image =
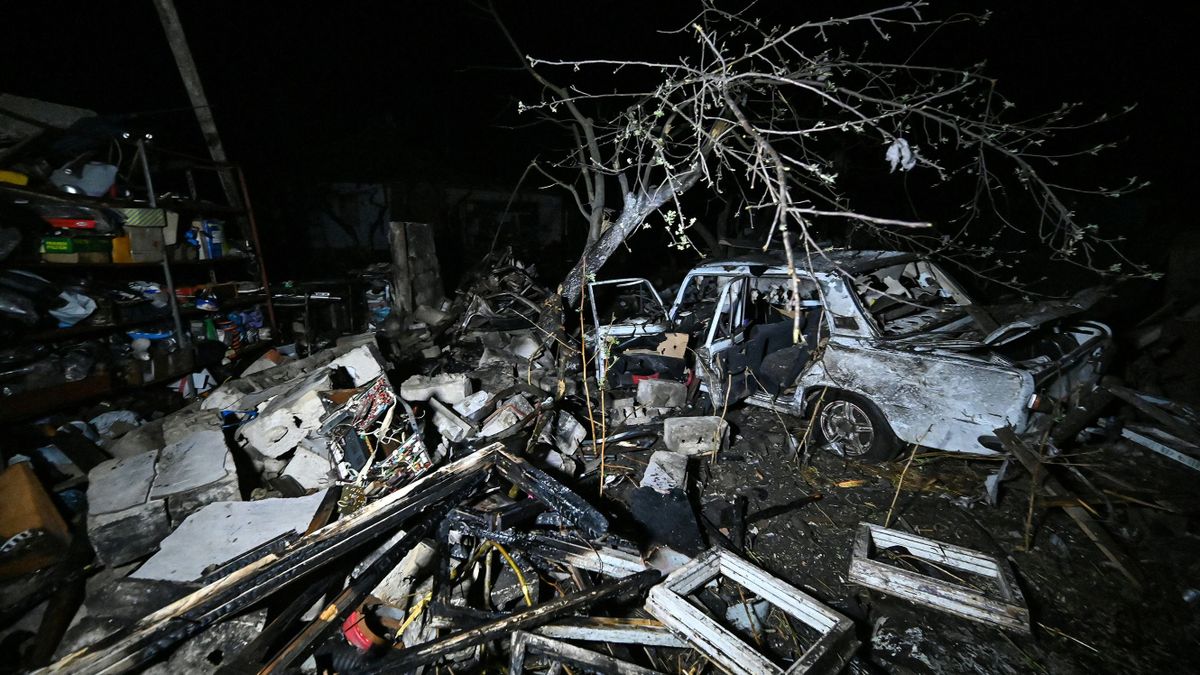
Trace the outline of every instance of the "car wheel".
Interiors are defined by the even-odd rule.
[[[831,392],[821,404],[814,417],[816,439],[828,445],[844,457],[867,462],[885,462],[895,458],[899,448],[898,440],[879,408],[865,398],[844,392],[835,394]]]

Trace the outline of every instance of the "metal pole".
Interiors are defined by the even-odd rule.
[[[171,309],[177,338],[182,349],[190,348],[190,336],[183,332],[181,315],[179,309],[166,249],[164,244],[161,261],[168,293],[168,298]],[[137,144],[142,161],[142,167],[147,189],[149,206],[153,209],[158,208],[149,168],[144,138],[139,138]],[[164,221],[168,222],[166,209],[163,213]]]
[[[241,189],[241,194],[244,195],[245,213],[250,229],[254,250],[259,268],[260,277],[268,313],[268,318],[273,335],[273,340],[278,341],[280,335],[276,320],[272,293],[255,217],[243,172],[239,166],[234,166]]]
[[[217,164],[224,164],[228,161],[197,70],[194,62],[178,15],[173,0],[153,0],[198,122],[212,158]],[[230,205],[237,209],[243,208],[237,185],[232,176],[220,170],[218,174]]]

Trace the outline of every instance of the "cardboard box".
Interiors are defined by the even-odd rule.
[[[42,238],[41,247],[43,261],[54,263],[111,263],[112,239],[105,237],[81,237],[51,236]]]
[[[42,238],[41,249],[42,253],[63,253],[98,252],[111,253],[112,247],[112,239],[105,237],[88,237],[48,236]]]
[[[5,497],[0,503],[0,536],[6,541],[19,533],[30,532],[28,542],[21,546],[19,552],[6,557],[0,568],[0,579],[8,579],[30,573],[61,561],[66,555],[71,539],[71,534],[64,520],[28,463],[22,462],[10,466],[0,474],[0,493]]]
[[[165,243],[163,235],[163,229],[158,227],[126,227],[126,233],[130,241],[130,262],[160,262],[164,256]]]

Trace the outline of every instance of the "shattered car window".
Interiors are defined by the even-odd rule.
[[[755,325],[776,323],[793,319],[796,303],[790,302],[792,295],[791,280],[786,277],[770,277],[764,276],[752,280],[746,320]],[[815,282],[806,278],[799,278],[798,283],[801,301],[813,301],[818,299]]]
[[[886,336],[900,336],[931,329],[963,316],[966,312],[950,291],[941,285],[938,273],[925,260],[877,269],[855,277],[854,286],[859,299]]]
[[[610,324],[634,323],[641,321],[663,321],[665,311],[659,299],[655,297],[646,284],[639,282],[629,284],[603,285],[598,284],[593,286],[592,291],[598,316],[602,322]]]
[[[710,275],[694,275],[685,279],[682,294],[674,310],[673,317],[680,331],[691,333],[703,332],[715,311],[721,288],[733,277],[725,277]]]

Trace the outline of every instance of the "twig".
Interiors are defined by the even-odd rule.
[[[896,486],[896,490],[891,503],[887,512],[883,526],[888,528],[894,508],[898,500],[905,477],[916,454],[919,443],[919,441],[912,444],[910,455],[900,475]]]

